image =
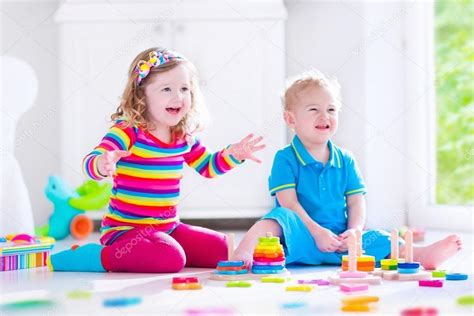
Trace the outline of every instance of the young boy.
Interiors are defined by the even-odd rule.
[[[244,260],[247,264],[251,263],[253,250],[260,236],[268,232],[280,237],[285,251],[287,263],[320,264],[340,264],[343,256],[347,251],[346,239],[350,230],[359,229],[363,230],[366,218],[365,201],[366,187],[353,155],[349,152],[335,145],[331,140],[338,127],[338,115],[340,108],[340,87],[337,81],[330,79],[318,72],[307,72],[290,81],[283,96],[284,116],[286,124],[296,133],[291,144],[277,152],[269,179],[269,189],[272,196],[276,196],[276,207],[255,224],[246,234],[236,250],[233,260]],[[444,239],[425,247],[414,247],[414,260],[420,262],[427,269],[433,269],[461,249],[461,239],[456,235],[450,235]],[[363,231],[362,240],[365,254],[375,256],[376,262],[390,254],[390,241],[388,232],[380,230]],[[400,251],[402,256],[404,252],[402,244]]]

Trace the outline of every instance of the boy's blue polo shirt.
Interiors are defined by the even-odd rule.
[[[337,147],[332,141],[328,141],[330,156],[326,165],[314,159],[306,149],[299,138],[296,135],[290,145],[277,152],[269,179],[269,188],[272,195],[279,191],[291,188],[295,188],[299,202],[308,213],[312,219],[322,226],[329,229],[338,234],[346,230],[347,226],[347,211],[346,196],[354,194],[366,194],[366,188],[360,172],[352,154],[348,151]],[[280,206],[277,198],[275,203]]]

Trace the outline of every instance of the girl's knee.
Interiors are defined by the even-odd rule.
[[[183,248],[177,241],[167,234],[163,232],[155,232],[146,238],[151,242],[154,246],[156,250],[153,254],[158,269],[165,270],[161,272],[177,272],[183,269],[186,263],[186,256]]]

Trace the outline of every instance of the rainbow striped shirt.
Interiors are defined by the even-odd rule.
[[[231,155],[224,156],[222,150],[212,154],[202,145],[198,139],[194,139],[194,144],[190,145],[183,138],[171,144],[164,143],[150,133],[137,126],[125,127],[124,121],[117,121],[110,129],[97,147],[83,159],[83,168],[86,175],[95,180],[104,179],[97,171],[97,158],[106,151],[117,150],[129,150],[132,154],[118,161],[117,165],[116,174],[113,179],[113,186],[109,209],[109,213],[104,216],[101,229],[102,234],[101,239],[101,244],[109,244],[126,231],[135,227],[151,227],[167,232],[172,231],[178,223],[177,208],[184,161],[204,177],[211,178],[227,172],[241,163]]]

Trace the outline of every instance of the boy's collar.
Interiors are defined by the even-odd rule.
[[[295,135],[291,143],[291,147],[292,147],[297,157],[297,160],[304,166],[311,164],[323,164],[319,161],[315,160],[312,156],[307,150],[297,135]],[[330,152],[330,156],[328,160],[329,165],[334,167],[341,168],[341,158],[340,154],[331,140],[328,140],[328,147]]]

